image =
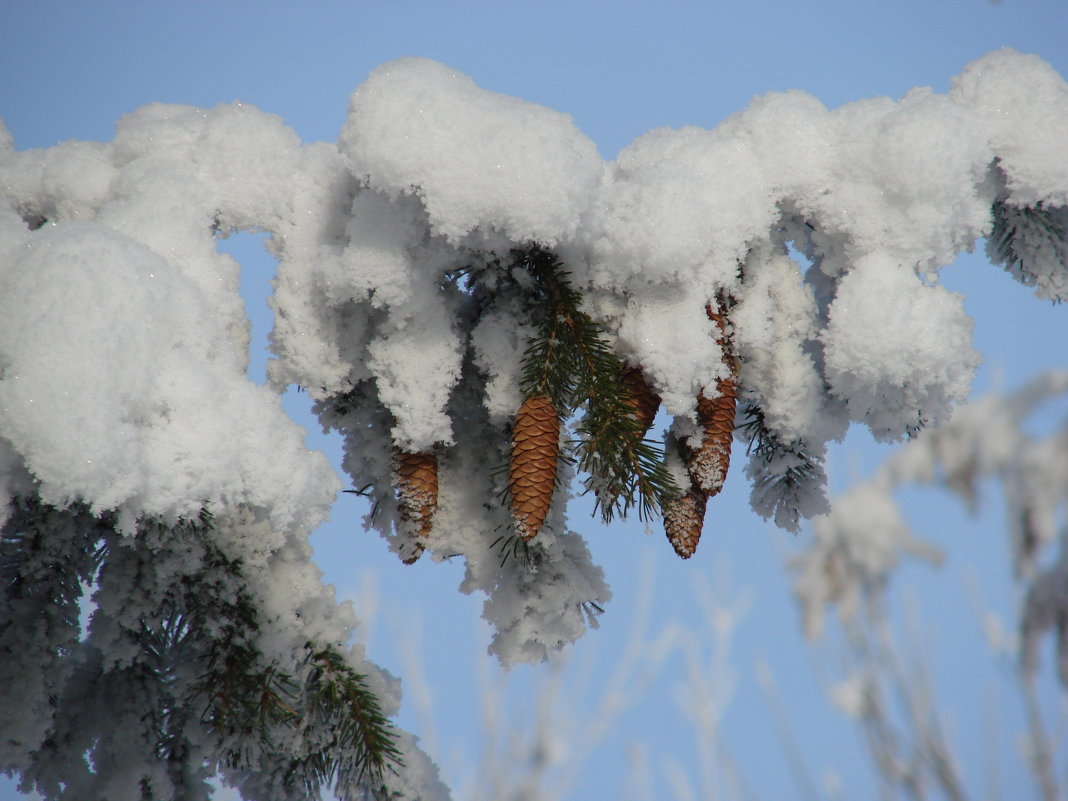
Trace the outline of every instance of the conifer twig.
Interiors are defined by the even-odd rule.
[[[1022,284],[1034,288],[1037,297],[1058,302],[1068,299],[1068,206],[1048,206],[1041,202],[1031,206],[1017,207],[998,199],[991,207],[992,229],[987,241],[987,253],[992,262],[1000,265]]]
[[[742,437],[748,444],[750,462],[746,469],[753,486],[751,503],[754,510],[766,519],[773,518],[776,525],[795,533],[799,532],[800,518],[826,511],[829,507],[822,490],[825,480],[822,458],[803,440],[784,442],[767,426],[763,411],[757,405],[749,404],[745,410],[745,422],[741,425]]]
[[[577,439],[570,445],[581,470],[587,473],[586,490],[594,492],[602,518],[607,522],[618,512],[624,515],[635,503],[643,519],[655,513],[667,499],[679,493],[663,462],[662,450],[643,438],[656,408],[641,410],[651,418],[646,423],[638,419],[631,388],[635,384],[619,380],[628,368],[612,349],[598,324],[581,308],[582,296],[572,287],[558,259],[550,252],[536,245],[515,253],[516,261],[528,271],[533,280],[535,332],[525,351],[521,387],[527,400],[537,396],[549,398],[561,423],[583,405],[586,412],[576,425]],[[548,492],[548,439],[540,461],[545,471],[538,482],[543,492]]]

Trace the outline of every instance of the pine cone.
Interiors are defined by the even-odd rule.
[[[393,484],[397,493],[401,522],[401,531],[409,540],[402,549],[402,559],[405,564],[412,564],[419,558],[425,547],[423,542],[431,533],[433,516],[437,508],[438,490],[437,457],[432,451],[411,453],[394,446],[393,451]]]
[[[517,532],[527,542],[538,533],[549,511],[555,484],[559,451],[559,439],[560,425],[555,406],[549,398],[543,395],[535,395],[524,400],[516,415],[513,430],[509,477],[512,515]]]
[[[715,495],[722,489],[729,467],[737,398],[736,378],[732,356],[729,354],[724,313],[708,304],[705,312],[718,328],[717,342],[723,350],[723,360],[730,370],[728,378],[717,380],[718,397],[709,401],[702,392],[697,399],[698,422],[704,430],[701,447],[689,455],[688,465],[692,483],[710,497]]]
[[[637,367],[631,367],[624,372],[621,378],[622,383],[626,385],[630,393],[629,402],[640,425],[642,439],[653,423],[661,401],[659,396],[646,380],[641,369]]]
[[[736,406],[736,375],[732,356],[729,352],[724,312],[708,303],[706,313],[718,328],[717,342],[723,350],[723,360],[730,370],[728,378],[717,380],[718,397],[710,400],[701,393],[696,400],[698,421],[703,430],[702,443],[697,450],[683,448],[692,485],[687,493],[665,504],[663,511],[666,534],[677,554],[684,559],[690,558],[696,550],[702,531],[704,515],[708,498],[717,494],[722,488],[728,471]]]
[[[666,536],[677,554],[684,559],[690,558],[696,550],[701,535],[707,499],[707,495],[698,488],[691,488],[688,492],[668,502],[662,507]]]

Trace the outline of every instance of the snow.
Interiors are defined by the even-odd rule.
[[[826,361],[825,373],[832,393],[845,400],[852,418],[865,421],[879,439],[899,437],[902,430],[944,420],[952,403],[965,400],[980,355],[971,347],[971,321],[963,309],[962,297],[939,286],[926,286],[911,270],[880,254],[858,259],[851,271],[840,280],[822,339]]]
[[[277,397],[248,383],[208,298],[149,248],[100,225],[75,221],[50,224],[33,236],[22,253],[0,277],[0,341],[5,342],[5,372],[0,384],[0,422],[11,445],[23,455],[26,469],[36,477],[42,499],[61,507],[75,500],[88,500],[96,512],[129,506],[133,513],[171,518],[194,516],[204,504],[244,503],[269,510],[278,527],[313,527],[324,518],[338,484],[322,456],[306,452],[301,431],[285,417]]]
[[[625,348],[631,363],[640,364],[651,378],[666,411],[671,414],[688,416],[693,413],[696,395],[705,387],[715,387],[715,378],[727,378],[727,370],[722,364],[722,353],[714,338],[714,327],[705,314],[704,306],[678,295],[665,298],[662,293],[650,293],[642,300],[631,298],[617,332],[620,347]]]
[[[433,232],[457,243],[477,228],[495,229],[515,241],[539,241],[552,246],[575,231],[578,221],[599,181],[602,163],[593,143],[579,131],[567,115],[514,98],[479,89],[470,78],[430,59],[406,58],[387,63],[375,70],[350,99],[349,118],[339,138],[339,148],[353,174],[391,195],[415,191],[424,202]]]
[[[950,99],[974,111],[979,117],[998,160],[998,167],[1005,175],[1010,203],[1019,206],[1033,206],[1040,204],[1063,207],[1068,205],[1068,158],[1064,152],[1063,132],[1068,124],[1068,86],[1060,75],[1039,57],[1005,48],[989,54],[968,65],[952,83]]]
[[[734,347],[741,364],[742,400],[753,402],[763,409],[766,423],[787,441],[802,440],[813,441],[829,438],[821,426],[823,415],[822,379],[805,344],[814,340],[818,330],[818,311],[814,299],[803,283],[799,268],[786,253],[769,249],[755,251],[746,263],[742,300],[730,311]]]
[[[740,405],[758,408],[779,451],[754,470],[754,507],[769,515],[786,499],[804,515],[821,509],[824,447],[856,421],[887,440],[945,421],[967,396],[978,360],[961,297],[941,287],[937,270],[992,230],[992,207],[1064,218],[1068,187],[1062,132],[1068,128],[1068,86],[1043,61],[1003,49],[966,68],[947,96],[917,88],[899,100],[876,97],[830,111],[803,91],[762,96],[714,129],[657,129],[638,138],[608,164],[566,114],[479,88],[470,78],[428,59],[408,58],[382,65],[354,92],[338,143],[305,144],[276,117],[237,102],[210,109],[154,103],[120,119],[111,143],[66,142],[45,150],[18,151],[0,125],[0,477],[5,505],[33,494],[59,510],[86,507],[130,538],[153,520],[171,526],[210,509],[220,549],[242,563],[264,619],[256,644],[267,661],[299,660],[305,641],[344,644],[357,624],[311,567],[307,536],[327,515],[342,481],[283,411],[276,393],[295,383],[310,392],[322,423],[344,437],[346,482],[367,490],[378,512],[369,521],[398,553],[407,553],[390,471],[392,449],[439,453],[439,507],[426,546],[434,560],[461,554],[467,563],[461,591],[481,593],[496,635],[490,649],[506,664],[540,660],[581,636],[612,593],[566,514],[572,469],[564,465],[545,526],[529,546],[516,543],[502,494],[511,418],[520,401],[520,366],[532,331],[531,280],[510,255],[534,242],[554,250],[623,361],[642,368],[676,422],[669,438],[693,432],[696,396],[715,397],[727,355],[738,361]],[[909,532],[886,493],[888,479],[843,501],[837,514],[815,522],[817,550],[799,569],[811,627],[827,602],[855,611],[864,589],[846,576],[877,583],[905,552],[932,555]],[[240,265],[216,251],[216,238],[238,230],[263,230],[278,261],[268,387],[247,379],[248,324],[238,290]],[[1024,264],[1005,264],[1015,276],[1056,297],[1064,283],[1063,243],[1039,224],[1020,234]],[[1048,541],[1057,486],[1041,482],[1013,495]],[[97,636],[118,643],[123,615],[137,612],[112,587],[100,589]],[[390,712],[399,700],[392,677],[349,651]],[[727,296],[731,353],[724,354],[703,308]],[[773,473],[801,465],[799,454],[811,455],[812,486],[790,488]],[[1036,627],[1050,626],[1064,600],[1036,588]],[[183,576],[181,544],[153,572],[158,588]],[[410,781],[438,794],[430,768]]]

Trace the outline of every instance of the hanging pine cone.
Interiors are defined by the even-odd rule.
[[[666,535],[679,556],[685,559],[690,558],[696,550],[702,531],[707,499],[721,491],[728,471],[736,405],[736,374],[727,336],[725,314],[721,309],[708,304],[705,312],[718,329],[717,342],[723,351],[723,360],[730,370],[727,378],[717,380],[718,397],[710,400],[701,393],[697,399],[697,418],[703,432],[701,445],[698,449],[683,448],[691,483],[688,492],[664,505],[663,510]]]
[[[512,515],[517,532],[527,542],[539,532],[548,513],[555,485],[559,452],[560,423],[553,403],[546,395],[534,395],[524,400],[516,415],[513,430],[509,477]]]
[[[393,451],[393,484],[397,494],[401,523],[401,532],[407,540],[402,547],[401,559],[406,564],[412,564],[419,558],[425,547],[424,539],[428,538],[432,528],[432,518],[437,508],[438,490],[437,457],[432,451],[411,453],[394,446]]]
[[[708,303],[705,312],[718,328],[717,342],[723,350],[723,361],[730,371],[728,378],[716,380],[719,396],[711,400],[700,394],[697,400],[697,411],[698,421],[703,430],[701,447],[689,454],[688,463],[690,475],[694,486],[704,491],[710,497],[715,495],[722,489],[729,467],[737,398],[736,376],[733,361],[728,348],[725,314]]]
[[[621,381],[629,390],[629,402],[640,425],[641,434],[643,438],[653,423],[661,401],[659,396],[646,380],[641,369],[637,367],[631,367],[626,370],[621,377]]]
[[[666,503],[662,508],[666,535],[677,554],[684,559],[690,558],[696,550],[701,535],[707,499],[706,493],[696,488],[691,488],[688,492]]]

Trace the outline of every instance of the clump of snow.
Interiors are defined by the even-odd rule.
[[[818,191],[797,197],[794,202],[811,219],[817,230],[841,238],[839,249],[826,255],[849,261],[874,251],[885,252],[925,274],[949,262],[988,228],[991,198],[984,181],[993,153],[977,117],[929,90],[917,88],[897,102],[884,98],[852,102],[831,113],[832,154],[822,185],[812,186]]]
[[[476,364],[486,375],[484,404],[492,422],[498,426],[510,422],[523,400],[520,384],[522,357],[528,343],[535,332],[534,327],[522,319],[522,312],[516,301],[506,304],[499,304],[483,315],[471,333],[471,343],[474,350]]]
[[[771,179],[749,144],[717,129],[710,131],[691,127],[679,130],[657,129],[642,136],[622,150],[610,168],[591,212],[589,234],[595,249],[591,280],[597,284],[623,288],[674,284],[689,295],[708,292],[710,298],[718,287],[733,285],[737,261],[745,256],[747,242],[763,237],[778,214]]]
[[[643,299],[631,298],[617,330],[619,347],[626,352],[631,363],[640,365],[653,382],[667,413],[684,416],[692,415],[697,394],[707,388],[709,396],[715,396],[716,378],[727,378],[727,368],[723,365],[722,352],[714,337],[714,325],[707,317],[703,304],[696,304],[681,293],[674,294],[649,292]]]
[[[741,364],[741,385],[744,389],[743,399],[756,403],[763,411],[765,424],[785,441],[801,440],[818,441],[826,437],[820,425],[823,405],[822,381],[809,349],[818,337],[817,308],[810,289],[805,285],[797,265],[784,252],[768,250],[753,253],[746,263],[744,284],[740,302],[729,312],[733,327],[733,344]]]
[[[1068,161],[1065,157],[1064,132],[1068,127],[1068,88],[1063,77],[1038,56],[1020,53],[1010,48],[1003,48],[972,62],[953,80],[949,98],[978,114],[1001,171],[1005,174],[1010,203],[1019,206],[1034,206],[1040,203],[1062,207],[1068,205]]]
[[[41,498],[60,507],[82,499],[98,511],[128,506],[136,515],[194,516],[204,504],[221,505],[237,502],[268,509],[279,527],[317,525],[325,516],[338,485],[323,457],[305,450],[302,432],[284,416],[277,397],[249,383],[226,343],[226,335],[203,293],[146,246],[93,223],[59,222],[36,234],[18,259],[0,275],[0,341],[5,363],[0,385],[0,426],[39,483]]]
[[[903,431],[942,421],[949,414],[950,404],[966,399],[980,356],[971,346],[971,320],[963,310],[962,297],[939,286],[925,285],[913,272],[881,254],[860,259],[838,285],[837,293],[829,311],[829,321],[822,337],[826,362],[826,376],[832,392],[845,401],[853,418],[865,421],[878,438],[893,438]]]
[[[390,195],[415,191],[425,203],[432,231],[456,242],[478,227],[494,228],[516,241],[537,241],[552,245],[573,234],[599,180],[603,164],[592,142],[579,131],[567,115],[519,99],[480,89],[470,78],[429,59],[404,58],[381,65],[351,97],[349,118],[339,138],[339,147],[354,175]]]
[[[404,769],[387,774],[385,780],[391,797],[421,801],[448,801],[451,797],[448,789],[440,779],[437,767],[419,747],[417,738],[406,732],[398,731],[397,745]]]

